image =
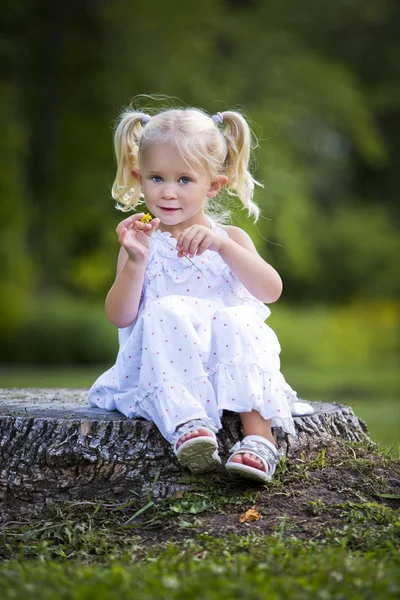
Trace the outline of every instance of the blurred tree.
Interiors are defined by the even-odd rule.
[[[5,133],[2,142],[7,158],[0,171],[3,214],[0,270],[9,292],[6,304],[0,306],[1,315],[20,314],[21,308],[15,298],[27,299],[33,282],[39,291],[55,286],[94,298],[103,298],[114,276],[117,247],[114,229],[122,214],[113,210],[109,192],[114,175],[112,127],[119,110],[138,94],[158,94],[173,98],[143,99],[143,103],[158,107],[180,104],[202,106],[211,113],[228,108],[242,108],[251,116],[260,144],[254,169],[266,188],[256,194],[265,219],[245,225],[262,253],[283,273],[286,299],[343,301],[357,295],[378,293],[370,284],[374,268],[386,274],[379,279],[379,294],[387,298],[398,293],[395,224],[399,217],[396,203],[399,190],[398,163],[399,132],[398,43],[399,6],[388,0],[338,0],[270,1],[207,0],[192,4],[179,0],[171,4],[145,0],[75,0],[62,4],[46,0],[22,0],[3,15],[3,44],[11,67],[3,78],[1,106]],[[244,222],[238,206],[234,219]]]
[[[25,118],[18,109],[18,79],[15,67],[18,63],[19,46],[17,36],[3,37],[2,49],[6,67],[0,85],[0,121],[1,125],[0,148],[2,159],[0,165],[0,187],[1,209],[0,232],[0,277],[1,283],[0,306],[0,339],[5,339],[19,329],[29,307],[26,303],[26,298],[32,285],[35,272],[35,265],[27,243],[27,234],[31,210],[30,200],[24,170],[29,135]],[[13,10],[4,15],[4,30],[13,29]]]

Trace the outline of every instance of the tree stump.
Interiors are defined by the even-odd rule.
[[[123,501],[132,496],[132,490],[144,496],[160,473],[152,494],[154,498],[163,498],[186,486],[180,479],[191,474],[177,462],[170,445],[160,434],[153,423],[140,419],[130,419],[118,412],[89,407],[87,403],[87,390],[71,389],[13,389],[0,391],[0,497],[3,517],[38,510],[56,501],[67,500],[94,500]],[[297,436],[290,436],[278,430],[274,432],[278,446],[289,459],[302,453],[307,457],[325,447],[332,447],[341,440],[362,441],[369,439],[366,424],[356,417],[350,407],[336,404],[312,403],[315,411],[312,415],[294,418]],[[225,411],[223,418],[223,428],[218,434],[221,458],[224,465],[230,449],[242,435],[239,415]]]

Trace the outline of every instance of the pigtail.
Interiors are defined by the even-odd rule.
[[[122,114],[114,135],[114,145],[117,164],[117,171],[115,180],[112,187],[112,197],[117,200],[117,208],[125,212],[134,208],[140,202],[141,188],[138,182],[132,175],[132,169],[138,169],[138,155],[140,138],[143,132],[143,127],[148,121],[150,117],[142,112],[129,111]]]
[[[228,151],[225,163],[226,170],[226,174],[228,178],[227,189],[228,193],[237,195],[244,205],[248,210],[249,215],[254,215],[255,222],[259,217],[260,209],[252,200],[255,185],[263,186],[259,182],[254,179],[248,170],[251,146],[251,133],[247,122],[241,114],[233,111],[226,111],[220,114],[225,128],[221,131],[224,136],[227,143]]]

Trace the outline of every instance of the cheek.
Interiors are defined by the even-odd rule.
[[[195,188],[191,188],[186,194],[187,198],[195,200],[205,198],[207,191],[205,189],[198,187]]]
[[[144,195],[148,195],[149,196],[154,195],[154,185],[148,182],[147,182],[142,185],[142,191]]]

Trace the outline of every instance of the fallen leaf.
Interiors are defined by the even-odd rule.
[[[171,497],[175,499],[183,498],[184,494],[183,490],[180,489]]]
[[[260,513],[255,509],[253,508],[248,510],[240,516],[240,520],[239,518],[240,523],[256,521],[260,519],[261,517]]]

